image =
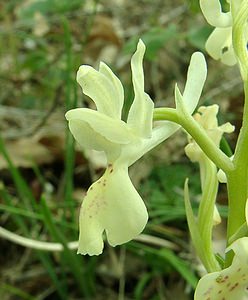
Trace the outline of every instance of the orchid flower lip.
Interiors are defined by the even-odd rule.
[[[147,211],[144,203],[132,184],[128,174],[128,169],[127,165],[118,166],[116,162],[112,164],[109,164],[103,176],[90,187],[81,207],[80,214],[80,229],[79,248],[78,252],[83,254],[98,255],[103,251],[103,240],[102,235],[105,230],[107,238],[110,245],[114,246],[122,244],[129,241],[138,235],[144,228],[148,219]]]

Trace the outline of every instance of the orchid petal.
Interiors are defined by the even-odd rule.
[[[221,218],[220,214],[216,205],[214,205],[214,209],[213,220],[213,225],[215,226],[220,224],[221,222]]]
[[[200,0],[200,6],[203,13],[208,23],[213,26],[218,27],[226,27],[231,26],[232,20],[230,11],[226,13],[222,12],[221,4],[219,0]]]
[[[82,87],[83,93],[90,97],[95,103],[98,111],[108,116],[116,119],[120,119],[123,102],[123,88],[119,80],[116,76],[103,62],[100,66],[100,71],[96,71],[95,69],[90,66],[86,65],[82,65],[79,69],[77,73],[77,80],[81,87]]]
[[[203,54],[199,52],[195,52],[191,57],[191,58],[187,74],[187,79],[183,95],[183,101],[186,108],[189,113],[192,114],[198,104],[207,75],[207,67],[204,55]]]
[[[227,183],[227,178],[225,172],[221,169],[220,169],[217,174],[218,181],[221,183]]]
[[[158,126],[153,128],[152,135],[150,139],[144,139],[139,143],[130,145],[125,149],[123,149],[122,154],[121,156],[123,160],[127,160],[129,166],[133,164],[134,163],[146,153],[153,149],[154,148],[172,135],[180,128],[180,126],[174,123],[167,121],[160,121]]]
[[[231,246],[227,248],[227,251],[233,250],[235,254],[231,266],[219,272],[210,273],[201,278],[197,286],[194,298],[194,300],[206,300],[210,299],[219,300],[233,300],[235,299],[244,300],[248,299],[248,263],[247,259],[248,251],[248,237],[244,237],[235,241]]]
[[[98,133],[111,142],[118,144],[127,144],[135,138],[131,131],[126,124],[126,123],[121,120],[111,118],[108,116],[101,113],[97,111],[85,108],[77,108],[71,110],[66,113],[66,118],[71,124],[77,120],[77,125],[81,122],[85,122],[89,124],[89,125],[94,131]],[[78,129],[74,124],[73,129],[74,131]],[[71,132],[74,134],[76,132]],[[77,132],[80,134],[82,132]]]
[[[229,28],[218,28],[214,29],[214,30],[209,37],[206,43],[206,49],[210,56],[217,60],[221,60],[224,64],[231,66],[236,64],[236,59],[233,48],[232,43],[232,27],[227,27]]]
[[[102,253],[103,247],[103,233],[105,230],[110,245],[114,246],[122,244],[131,240],[141,233],[147,223],[148,217],[147,211],[143,201],[132,184],[128,175],[128,171],[127,166],[118,166],[114,164],[109,166],[102,177],[91,186],[88,191],[86,196],[83,201],[80,213],[80,227],[79,246],[78,253],[93,255],[98,255]]]
[[[115,90],[116,94],[113,98],[114,101],[113,101],[111,105],[115,105],[116,107],[116,111],[118,114],[118,116],[121,120],[122,109],[124,101],[124,90],[121,82],[119,79],[113,72],[105,63],[101,62],[100,64],[99,71],[101,73],[111,80],[113,87]],[[115,100],[114,98],[115,96]]]
[[[130,108],[127,121],[128,125],[132,127],[136,131],[138,135],[144,138],[148,138],[151,136],[152,126],[153,109],[154,105],[152,101],[148,95],[144,91],[144,77],[143,68],[142,64],[145,51],[145,47],[144,43],[140,40],[137,46],[137,49],[132,58],[131,61],[132,77],[134,89],[134,93],[135,95],[134,100]]]
[[[73,121],[69,121],[69,128],[75,139],[78,143],[83,149],[93,149],[99,151],[104,151],[106,156],[107,156],[108,161],[112,161],[116,160],[119,156],[121,152],[121,145],[111,142],[104,137],[100,134],[95,131],[92,128],[89,124],[83,121],[75,120],[71,120]]]

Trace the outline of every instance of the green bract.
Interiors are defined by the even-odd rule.
[[[77,142],[84,148],[93,149],[105,152],[108,162],[108,166],[103,176],[90,187],[83,201],[80,213],[80,232],[78,253],[93,255],[99,255],[103,250],[103,232],[105,231],[108,241],[113,246],[120,245],[136,237],[144,228],[148,219],[147,211],[143,201],[132,184],[128,175],[128,167],[144,154],[174,133],[180,127],[172,122],[163,121],[153,127],[152,119],[154,106],[152,100],[144,91],[144,77],[142,63],[146,45],[140,40],[131,61],[132,77],[135,97],[128,114],[127,122],[121,121],[121,114],[124,101],[123,87],[120,81],[106,64],[101,63],[98,71],[89,66],[84,65],[79,68],[77,79],[83,90],[96,104],[97,110],[93,110],[85,108],[79,108],[68,111],[65,116],[69,122],[69,127]],[[199,99],[202,88],[206,78],[206,66],[204,56],[200,53],[195,53],[192,57],[188,73],[188,82],[198,82],[197,86],[186,84],[184,102],[190,113],[194,111]]]
[[[217,168],[214,163],[210,160],[196,142],[189,136],[189,143],[185,148],[185,152],[192,162],[198,162],[200,167],[200,175],[202,191],[202,196],[200,202],[197,218],[195,216],[192,210],[189,195],[187,181],[185,187],[185,200],[186,214],[189,227],[193,243],[197,253],[207,271],[210,272],[218,271],[220,268],[219,264],[213,252],[212,239],[212,234],[213,226],[220,223],[221,219],[216,206],[215,205],[218,189]],[[194,116],[195,121],[204,129],[208,136],[218,148],[223,134],[232,132],[235,128],[230,123],[226,123],[220,126],[218,126],[217,114],[219,109],[219,106],[215,104],[207,107],[203,106],[199,108],[197,113]]]

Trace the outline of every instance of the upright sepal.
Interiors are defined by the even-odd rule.
[[[127,122],[127,124],[133,128],[133,130],[137,132],[137,134],[143,138],[150,138],[152,130],[152,124],[153,110],[154,106],[153,102],[150,98],[144,91],[144,81],[143,64],[142,66],[145,49],[145,44],[140,39],[136,51],[131,60],[132,78],[134,89],[135,96],[132,104],[129,111]]]
[[[176,106],[178,110],[187,112],[188,114],[192,114],[198,103],[201,95],[204,84],[206,80],[207,72],[207,67],[205,59],[203,54],[199,52],[194,52],[191,58],[187,74],[187,79],[184,91],[182,95],[177,85],[175,87],[175,96]]]

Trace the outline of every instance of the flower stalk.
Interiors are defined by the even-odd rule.
[[[228,202],[229,209],[228,218],[228,224],[227,235],[228,241],[242,225],[245,221],[245,206],[248,195],[248,151],[247,153],[248,145],[248,84],[245,82],[245,99],[243,119],[242,127],[238,139],[233,161],[234,167],[232,171],[227,172]]]
[[[194,119],[191,115],[185,114],[179,114],[175,109],[161,108],[156,108],[154,111],[154,120],[166,120],[174,122],[182,126],[192,137],[197,143],[201,148],[206,155],[221,169],[227,172],[231,171],[233,168],[233,164],[229,157],[224,154],[215,144],[208,136],[205,131]]]

